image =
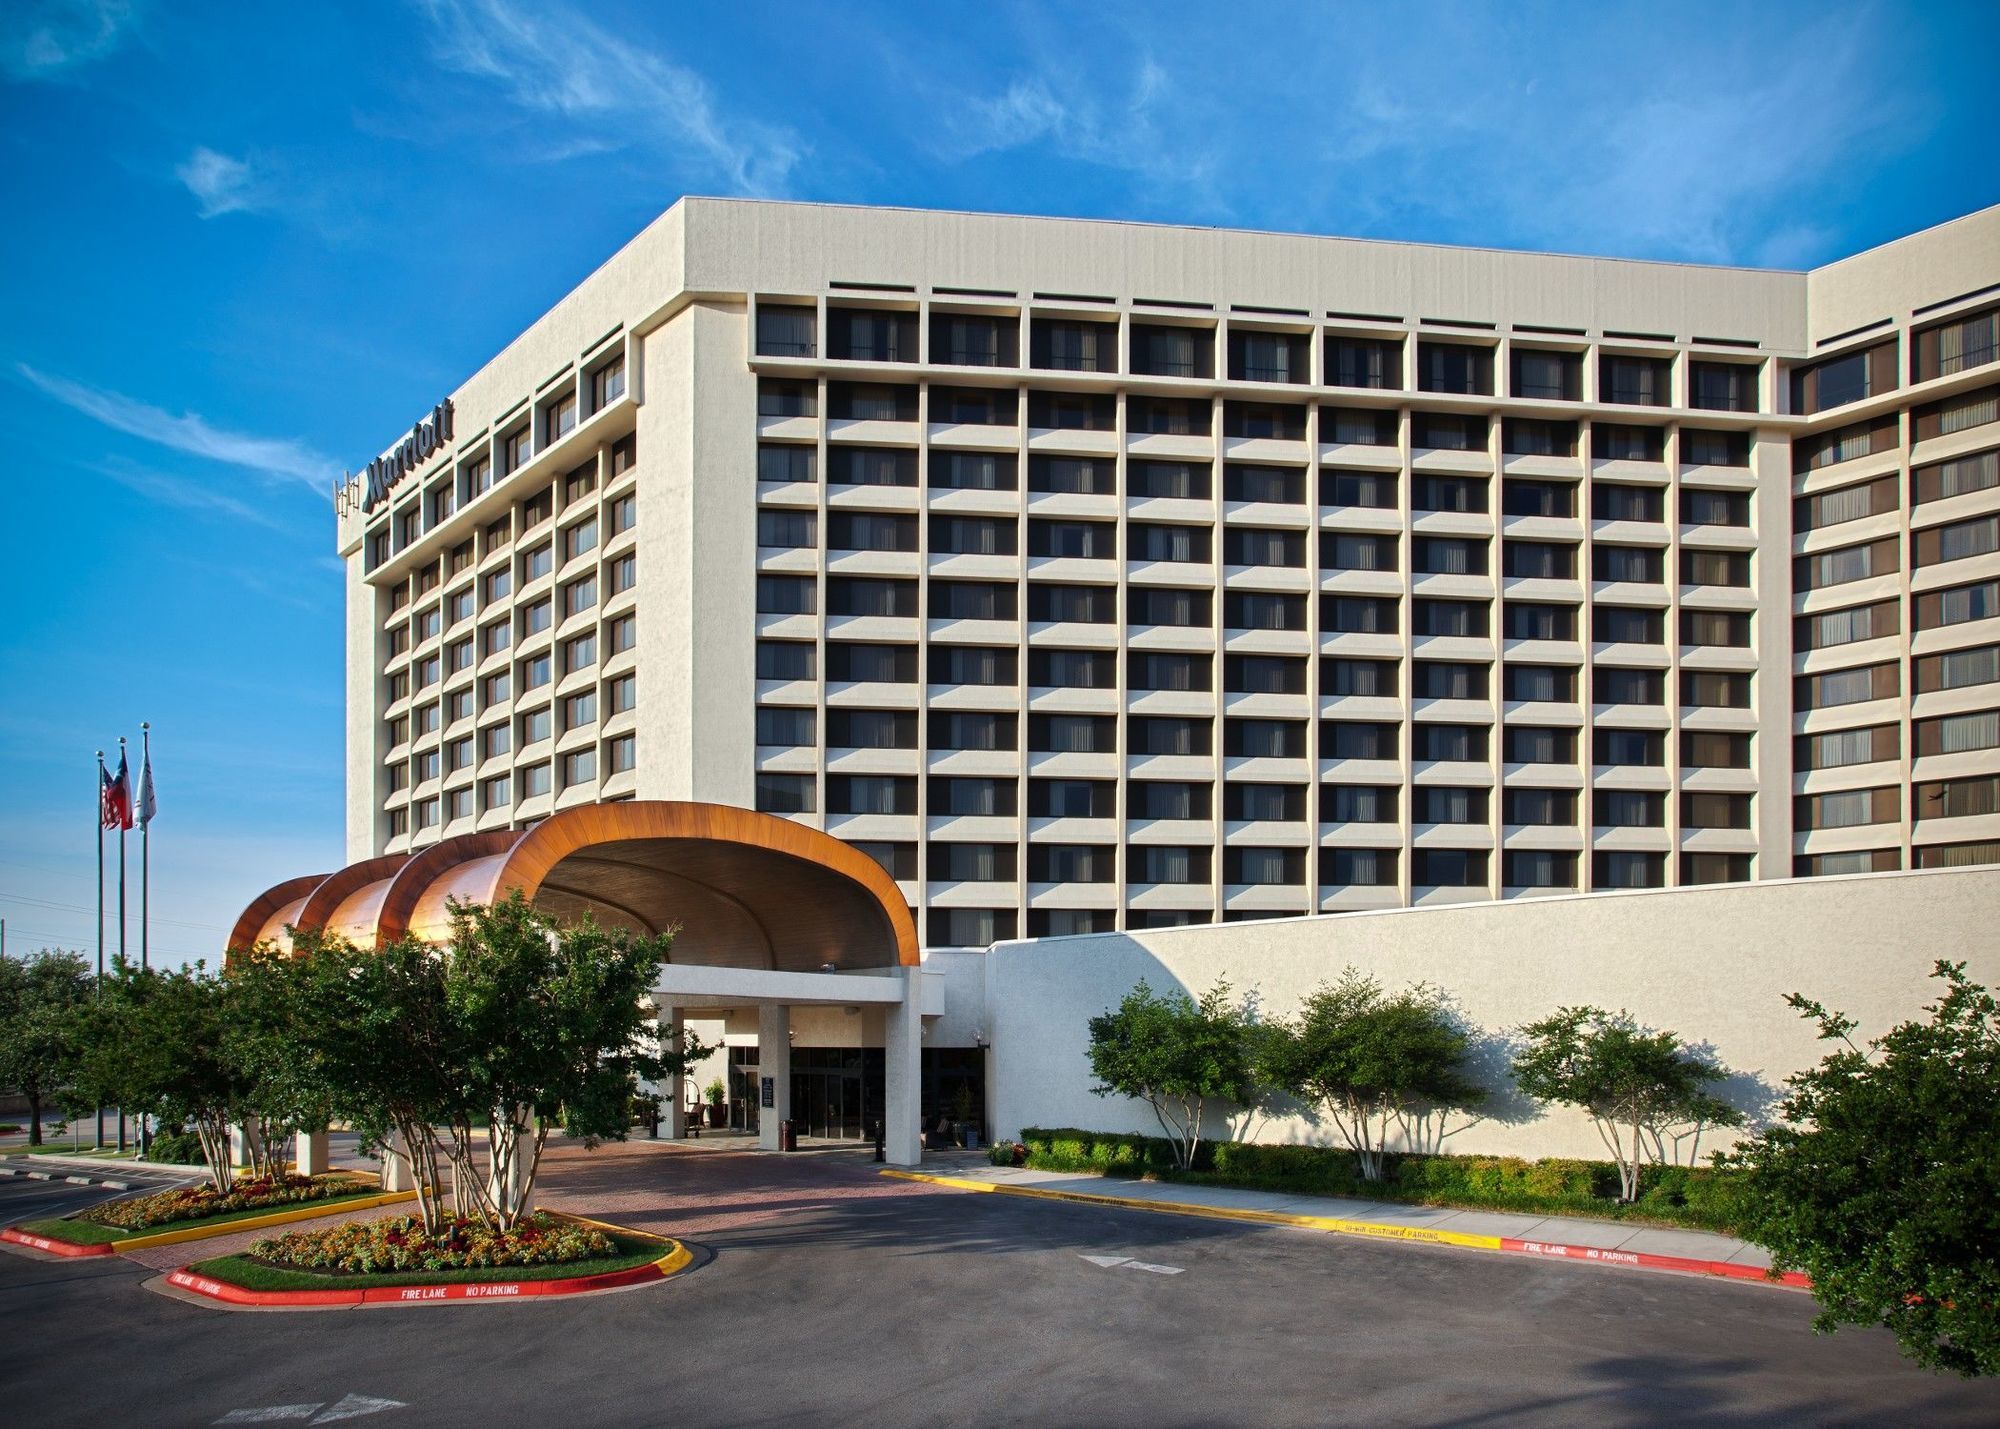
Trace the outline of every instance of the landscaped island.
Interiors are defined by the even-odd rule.
[[[315,1177],[292,1176],[238,1180],[225,1192],[206,1184],[105,1202],[67,1216],[36,1221],[14,1228],[21,1233],[76,1246],[116,1246],[131,1241],[307,1209],[317,1214],[322,1204],[328,1211],[364,1198],[375,1199],[383,1195],[376,1179],[344,1172]]]

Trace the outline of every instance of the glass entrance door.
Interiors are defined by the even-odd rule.
[[[792,1052],[792,1118],[800,1135],[831,1139],[862,1140],[869,1138],[882,1113],[885,1064],[882,1048],[794,1048]]]

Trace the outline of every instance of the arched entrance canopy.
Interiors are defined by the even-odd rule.
[[[448,902],[492,903],[517,890],[558,918],[594,914],[600,922],[654,932],[679,923],[672,962],[798,972],[918,966],[920,953],[913,916],[897,885],[875,861],[839,839],[785,819],[729,806],[689,802],[631,801],[564,809],[524,832],[494,831],[449,838],[417,853],[366,859],[330,875],[290,880],[265,892],[244,910],[231,934],[231,950],[266,940],[288,946],[287,927],[328,928],[364,946],[381,946],[408,934],[438,942],[449,934]]]

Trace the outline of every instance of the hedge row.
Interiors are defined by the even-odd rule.
[[[1353,1153],[1337,1147],[1211,1142],[1201,1148],[1192,1171],[1175,1167],[1172,1143],[1165,1138],[1031,1127],[1020,1134],[1029,1166],[1053,1171],[1141,1177],[1303,1194],[1344,1196],[1466,1208],[1581,1214],[1610,1218],[1652,1220],[1685,1227],[1727,1231],[1735,1228],[1739,1181],[1730,1173],[1712,1169],[1653,1165],[1642,1169],[1639,1200],[1629,1206],[1617,1202],[1618,1171],[1612,1162],[1553,1158],[1531,1161],[1513,1157],[1432,1155],[1390,1155],[1382,1182],[1364,1181]]]

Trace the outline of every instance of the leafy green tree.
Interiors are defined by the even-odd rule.
[[[200,1141],[212,1186],[227,1193],[234,1181],[228,1129],[240,1116],[244,1082],[228,1050],[229,998],[223,977],[208,972],[202,962],[177,970],[141,969],[119,958],[99,1001],[83,1009],[79,1018],[78,1073],[72,1097],[78,1106],[113,1105],[185,1125]]]
[[[1927,1021],[1906,1021],[1861,1048],[1851,1040],[1855,1022],[1795,993],[1787,1001],[1819,1026],[1821,1038],[1845,1044],[1791,1079],[1778,1122],[1724,1160],[1746,1172],[1743,1221],[1748,1237],[1770,1249],[1776,1267],[1805,1272],[1822,1307],[1814,1328],[1828,1333],[1845,1324],[1882,1324],[1894,1334],[1904,1353],[1924,1365],[1969,1376],[2000,1374],[2000,1009],[1990,991],[1966,978],[1964,964],[1938,961],[1933,975],[1946,984]]]
[[[1261,1078],[1330,1117],[1355,1155],[1365,1180],[1380,1180],[1389,1129],[1423,1110],[1466,1110],[1484,1101],[1487,1092],[1468,1078],[1464,1066],[1470,1040],[1456,1023],[1444,993],[1423,983],[1389,995],[1377,980],[1349,966],[1335,983],[1321,985],[1306,999],[1297,1019],[1277,1024],[1261,1045],[1255,1068]]]
[[[252,1169],[261,1176],[280,1179],[287,1171],[287,1155],[296,1133],[324,1130],[330,1123],[332,1091],[307,1025],[312,967],[308,960],[266,945],[232,954],[222,972],[227,1008],[223,1052],[238,1077],[237,1111]]]
[[[44,1105],[56,1101],[74,1077],[80,1012],[88,1003],[96,985],[82,953],[45,949],[24,959],[0,958],[0,1086],[18,1087],[29,1103],[28,1133],[30,1146],[42,1145],[41,1116]]]
[[[1659,1159],[1661,1140],[1671,1128],[1690,1125],[1737,1126],[1744,1120],[1740,1111],[1707,1089],[1730,1073],[1708,1053],[1684,1045],[1675,1033],[1642,1028],[1624,1011],[1612,1014],[1591,1006],[1561,1008],[1552,1016],[1521,1029],[1528,1045],[1513,1059],[1512,1074],[1521,1091],[1533,1099],[1577,1106],[1590,1116],[1619,1170],[1622,1202],[1637,1200],[1639,1171],[1648,1159]]]
[[[1093,1093],[1131,1097],[1148,1103],[1173,1146],[1178,1166],[1192,1168],[1200,1146],[1204,1114],[1214,1106],[1254,1107],[1264,1094],[1252,1071],[1253,1046],[1258,1036],[1245,1009],[1230,997],[1228,982],[1220,980],[1196,1001],[1178,987],[1162,997],[1142,979],[1127,994],[1116,1009],[1089,1020],[1089,1061],[1097,1081]]]

